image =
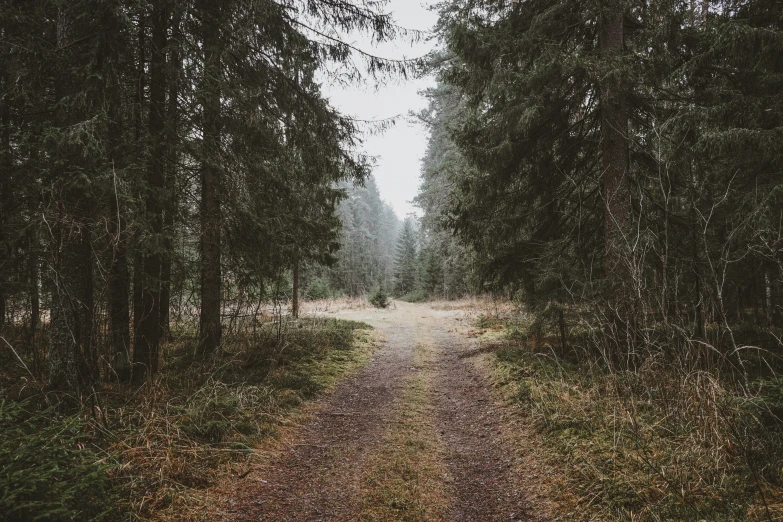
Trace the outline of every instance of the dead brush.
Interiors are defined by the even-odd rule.
[[[90,426],[105,444],[108,453],[115,455],[120,464],[109,473],[122,495],[123,510],[143,519],[201,519],[200,510],[209,506],[208,488],[247,465],[263,438],[272,435],[290,410],[336,380],[340,374],[360,359],[362,352],[354,349],[355,331],[367,325],[345,321],[304,319],[284,326],[270,322],[254,330],[248,327],[243,335],[235,335],[222,357],[206,362],[192,361],[190,342],[184,336],[166,346],[159,378],[136,390],[112,383],[104,392],[106,406],[102,417],[91,421]]]
[[[307,300],[302,303],[302,310],[309,314],[334,313],[343,310],[358,310],[372,307],[365,297],[336,297],[330,298]]]
[[[520,406],[541,435],[553,466],[560,470],[560,477],[551,477],[551,494],[578,520],[779,520],[783,514],[783,423],[770,412],[768,380],[757,379],[748,387],[744,378],[728,371],[732,364],[719,362],[719,349],[710,350],[712,360],[693,356],[704,351],[704,346],[681,338],[675,347],[655,344],[652,334],[625,369],[608,365],[597,349],[576,345],[590,336],[569,335],[570,353],[578,353],[578,357],[565,357],[543,340],[548,334],[558,339],[560,331],[542,332],[537,340],[496,352],[496,375],[508,398]],[[511,322],[506,331],[511,337],[526,340],[530,338],[517,332],[521,322]]]

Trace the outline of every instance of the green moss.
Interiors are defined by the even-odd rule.
[[[0,505],[0,520],[9,521],[113,520],[119,515],[114,506],[116,498],[111,486],[109,473],[116,465],[116,456],[99,452],[87,434],[84,422],[77,416],[57,416],[53,410],[35,411],[28,402],[4,402],[0,403]]]

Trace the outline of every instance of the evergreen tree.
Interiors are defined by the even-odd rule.
[[[409,216],[404,220],[397,243],[397,248],[395,262],[395,289],[398,295],[404,295],[414,290],[416,286],[419,261],[418,252],[417,232],[415,228],[414,218]]]
[[[422,287],[431,296],[440,296],[446,298],[456,298],[469,293],[470,272],[468,266],[470,254],[451,230],[451,206],[456,202],[453,188],[462,175],[471,168],[451,137],[452,128],[459,120],[461,101],[457,90],[444,84],[426,92],[430,106],[418,115],[419,120],[428,127],[430,134],[426,152],[422,161],[421,182],[415,203],[424,211],[420,221],[422,232],[422,255],[427,257],[421,266],[428,267],[421,277]]]
[[[363,185],[352,184],[343,186],[347,196],[338,209],[338,214],[341,224],[340,245],[334,260],[333,267],[328,269],[324,277],[328,277],[333,288],[353,296],[363,295],[378,287],[385,289],[392,288],[394,273],[394,250],[400,224],[392,208],[381,199],[375,180],[371,175]]]
[[[236,300],[263,299],[271,285],[294,263],[329,263],[339,245],[339,217],[334,213],[345,193],[340,182],[365,180],[369,173],[369,162],[356,151],[358,127],[328,104],[315,77],[319,70],[358,80],[402,73],[408,64],[356,52],[333,34],[361,30],[380,42],[401,33],[389,16],[374,5],[321,1],[305,5],[263,0],[220,2],[59,0],[4,3],[0,8],[0,162],[3,170],[0,205],[0,316],[17,324],[20,310],[34,330],[44,301],[50,319],[49,384],[54,391],[89,391],[100,376],[142,382],[156,373],[162,339],[167,335],[174,305],[180,326],[194,303],[200,303],[197,353],[205,358],[219,353],[223,313],[248,304]],[[46,281],[40,285],[38,265],[47,266]]]
[[[614,317],[607,337],[616,349],[633,345],[642,324],[654,317],[684,325],[697,337],[705,336],[704,323],[715,322],[727,330],[730,316],[739,321],[749,306],[766,308],[768,320],[776,321],[779,272],[773,277],[770,262],[779,255],[770,213],[778,210],[775,158],[779,157],[779,140],[772,139],[780,125],[779,60],[773,59],[781,39],[780,6],[769,1],[643,3],[458,1],[443,4],[439,30],[446,48],[432,59],[442,82],[430,95],[433,105],[423,118],[430,118],[433,139],[446,137],[426,166],[420,201],[427,221],[434,217],[458,234],[485,289],[523,290],[529,304],[544,306],[551,300],[603,304],[602,318]],[[438,183],[450,183],[437,208]],[[449,161],[449,141],[456,148]]]

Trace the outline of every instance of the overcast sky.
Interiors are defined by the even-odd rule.
[[[322,88],[335,107],[345,114],[364,120],[379,120],[403,115],[394,126],[380,135],[366,136],[363,146],[365,152],[377,158],[374,173],[383,199],[392,205],[399,218],[403,218],[416,209],[409,202],[415,197],[419,185],[420,161],[425,151],[428,132],[420,125],[409,121],[408,114],[410,110],[417,111],[427,106],[425,99],[418,95],[419,91],[434,84],[432,78],[416,80],[400,81],[378,87],[374,85],[342,87],[325,83]],[[390,0],[386,10],[392,13],[398,25],[411,29],[430,31],[438,16],[427,8],[434,2],[425,0]],[[385,58],[413,58],[423,56],[432,49],[433,42],[424,40],[417,43],[402,41],[384,43],[374,47],[362,36],[354,36],[348,39],[359,48]]]

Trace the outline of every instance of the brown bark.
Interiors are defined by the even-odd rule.
[[[170,339],[170,312],[171,290],[172,261],[173,246],[172,241],[174,217],[176,211],[175,192],[178,163],[179,129],[179,122],[178,115],[179,77],[182,61],[178,47],[181,41],[180,26],[181,20],[178,12],[172,22],[172,40],[169,45],[170,53],[169,63],[168,100],[166,119],[166,139],[167,143],[164,209],[164,233],[165,253],[162,261],[160,311],[163,340]]]
[[[35,332],[39,326],[40,320],[40,308],[39,285],[40,281],[39,256],[39,243],[37,226],[33,223],[28,240],[29,257],[28,262],[29,267],[28,280],[28,290],[30,298],[30,324],[31,332]]]
[[[143,313],[143,290],[142,283],[144,271],[143,268],[143,257],[140,251],[138,243],[135,245],[137,249],[133,256],[132,298],[133,308],[133,338],[135,339]]]
[[[122,381],[127,381],[130,376],[130,363],[131,339],[129,325],[130,320],[129,297],[130,280],[127,253],[127,239],[125,235],[125,218],[121,215],[122,210],[117,207],[116,198],[112,198],[111,206],[112,216],[110,220],[111,233],[113,237],[113,248],[110,272],[109,305],[111,338],[113,357],[112,366],[117,378]]]
[[[48,388],[55,391],[72,392],[89,389],[97,378],[97,361],[93,343],[93,313],[92,252],[88,218],[91,203],[81,187],[72,186],[73,173],[72,169],[81,157],[81,151],[72,145],[61,143],[56,152],[57,160],[55,175],[59,192],[54,195],[57,215],[52,232],[54,242],[52,246],[52,298],[50,331]],[[57,90],[58,106],[55,120],[58,127],[63,130],[85,118],[84,112],[73,97],[81,83],[79,78],[74,77],[69,67],[64,65],[58,72]],[[79,47],[69,45],[82,34],[75,15],[68,6],[59,9],[57,23],[57,46],[65,51],[60,63],[72,63],[86,58],[78,55]]]
[[[775,318],[775,304],[774,279],[771,275],[771,271],[767,268],[764,272],[765,286],[765,295],[767,315],[767,321],[768,325],[773,325],[776,323]]]
[[[10,109],[8,99],[4,96],[0,108],[2,130],[0,128],[0,136],[2,136],[2,173],[0,173],[0,331],[5,326],[7,312],[6,277],[9,268],[8,257],[10,250],[5,233],[8,226],[7,221],[8,212],[7,208],[11,185],[10,180],[12,163],[11,158],[10,125]],[[4,70],[2,74],[2,84],[5,91],[7,87],[8,79],[8,73]]]
[[[293,279],[292,302],[292,316],[295,318],[299,318],[299,263],[297,260],[294,265],[293,270],[293,274],[292,279]]]
[[[150,93],[149,130],[151,149],[147,167],[144,194],[146,220],[151,226],[152,247],[144,249],[142,288],[142,314],[136,331],[134,349],[133,382],[138,384],[157,372],[162,331],[160,305],[163,221],[162,194],[164,187],[164,168],[166,148],[164,139],[165,123],[164,113],[165,107],[165,62],[168,22],[165,0],[152,0],[152,32],[150,66]]]
[[[199,355],[217,355],[220,351],[221,331],[221,304],[220,300],[221,286],[221,211],[220,118],[221,104],[220,97],[221,53],[220,35],[221,3],[203,0],[198,3],[202,25],[202,42],[204,53],[204,69],[200,97],[203,121],[202,133],[201,198],[200,214],[201,230],[200,244],[201,250],[201,302]]]
[[[130,378],[131,362],[130,302],[130,279],[128,259],[128,244],[129,240],[126,229],[125,210],[120,203],[118,171],[122,171],[126,164],[122,144],[123,125],[121,115],[122,100],[119,92],[109,79],[112,72],[103,68],[105,56],[101,60],[103,82],[102,86],[104,99],[107,107],[108,123],[109,158],[112,170],[112,189],[108,196],[109,209],[108,224],[112,249],[109,267],[108,303],[110,344],[111,348],[111,374],[107,376],[126,383]],[[112,11],[106,11],[102,25],[108,33],[119,31],[117,20]],[[117,53],[110,50],[109,59],[116,63],[118,59]]]
[[[138,45],[138,58],[137,85],[134,103],[134,139],[138,152],[141,153],[141,134],[143,122],[143,112],[145,77],[145,47],[146,39],[143,12],[139,17],[139,23],[137,39]],[[133,332],[134,344],[143,312],[143,290],[142,286],[143,270],[143,259],[139,243],[139,236],[137,235],[135,243],[135,250],[133,258],[132,300],[133,304]]]
[[[617,287],[616,291],[624,294],[622,287],[627,283],[628,271],[625,259],[627,236],[630,229],[630,192],[628,168],[629,155],[628,136],[628,118],[624,93],[620,74],[613,70],[617,67],[617,59],[623,51],[623,13],[618,2],[613,2],[615,8],[607,10],[601,19],[600,50],[607,66],[600,84],[601,96],[601,125],[602,187],[605,204],[604,211],[605,229],[606,263],[607,275],[611,274]]]

